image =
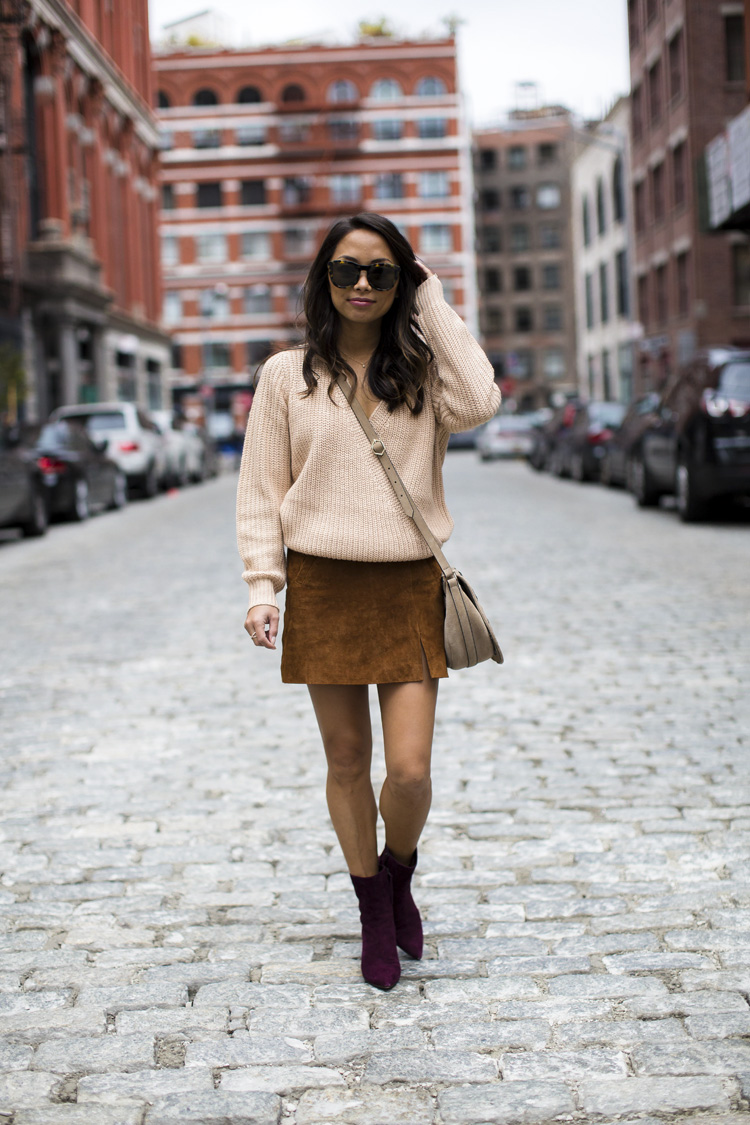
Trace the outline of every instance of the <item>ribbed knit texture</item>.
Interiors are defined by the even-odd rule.
[[[237,536],[251,605],[276,605],[276,594],[285,585],[285,546],[299,552],[331,558],[375,562],[414,560],[429,557],[430,551],[415,525],[402,509],[379,462],[338,385],[329,397],[330,375],[325,368],[317,372],[318,385],[309,397],[304,397],[303,348],[294,348],[274,356],[265,363],[248,422],[237,491]],[[389,414],[385,403],[378,404],[371,418],[393,462],[436,538],[443,544],[454,527],[445,503],[442,468],[450,433],[470,429],[491,418],[501,401],[491,364],[458,315],[444,301],[441,282],[434,275],[421,284],[416,295],[420,329],[436,355],[421,414],[414,416],[405,404]]]

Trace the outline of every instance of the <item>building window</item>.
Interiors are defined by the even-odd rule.
[[[435,117],[418,119],[417,124],[418,135],[420,139],[438,139],[446,137],[447,133],[447,122],[445,118]]]
[[[267,232],[249,231],[243,231],[241,237],[241,254],[244,259],[260,259],[264,260],[269,258],[271,254],[271,249],[270,238]]]
[[[510,188],[510,205],[512,210],[528,210],[531,205],[531,194],[528,188],[524,186],[518,186]]]
[[[677,303],[677,309],[679,317],[687,317],[689,314],[690,298],[689,279],[689,256],[688,252],[684,252],[676,256]]]
[[[262,145],[266,143],[266,127],[260,124],[251,124],[239,127],[235,130],[235,137],[237,145],[245,147]]]
[[[502,247],[501,228],[494,226],[486,226],[480,229],[480,250],[484,253],[496,253],[501,251]]]
[[[645,328],[650,324],[649,307],[648,279],[647,275],[643,275],[637,280],[638,313],[640,322]]]
[[[646,195],[646,184],[644,179],[634,184],[635,229],[637,234],[641,234],[645,232],[647,226]]]
[[[202,88],[194,95],[192,104],[195,106],[214,106],[220,104],[216,92],[209,88]]]
[[[450,190],[447,171],[426,171],[419,174],[419,195],[423,198],[447,198],[450,194]]]
[[[182,317],[182,298],[179,292],[167,290],[164,294],[163,307],[163,320],[165,324],[172,325],[180,321]]]
[[[196,235],[196,254],[198,263],[219,263],[227,260],[227,245],[225,235],[220,233],[209,233]]]
[[[726,76],[727,81],[736,82],[745,81],[745,49],[744,18],[742,14],[724,16],[725,44]]]
[[[228,292],[225,287],[220,288],[207,288],[202,290],[200,294],[200,315],[207,319],[224,320],[228,317],[230,310]]]
[[[603,235],[606,231],[605,194],[603,178],[598,177],[596,187],[596,202],[597,224],[597,229],[599,236]]]
[[[564,352],[561,348],[549,348],[544,350],[543,359],[543,373],[546,379],[551,380],[564,379],[566,372],[566,368]]]
[[[179,241],[178,236],[174,235],[163,235],[161,242],[161,262],[163,266],[174,266],[178,264],[180,260]]]
[[[196,200],[198,208],[220,208],[222,205],[222,185],[218,182],[211,183],[202,183],[197,185],[197,198]]]
[[[266,285],[259,284],[245,288],[243,295],[243,312],[248,316],[269,315],[272,311],[272,299],[270,287]]]
[[[554,183],[541,184],[537,189],[536,196],[537,206],[543,210],[550,210],[558,208],[561,203],[561,190],[559,185]]]
[[[395,140],[401,140],[403,133],[403,121],[393,118],[384,118],[372,121],[371,126],[373,138],[380,141]]]
[[[172,149],[174,145],[174,135],[172,131],[163,128],[159,130],[159,137],[158,146],[160,151],[167,151]]]
[[[169,96],[162,90],[157,90],[157,108],[162,109],[170,108],[171,104]]]
[[[305,258],[313,253],[315,246],[315,240],[313,232],[305,228],[288,228],[284,233],[284,252],[286,257],[295,258]]]
[[[241,88],[238,92],[236,99],[236,104],[257,104],[262,102],[263,98],[261,92],[256,86],[249,85]]]
[[[293,284],[287,287],[286,298],[286,304],[288,312],[295,317],[300,315],[303,311],[304,286],[300,284]]]
[[[633,139],[635,143],[641,142],[643,135],[643,94],[642,87],[639,85],[633,88],[631,94],[631,118]]]
[[[543,330],[550,332],[554,332],[561,331],[563,327],[563,318],[562,307],[558,305],[546,305],[543,309]]]
[[[559,249],[562,245],[562,229],[558,224],[550,223],[541,223],[539,230],[539,241],[541,249]]]
[[[521,170],[526,168],[527,164],[527,150],[525,146],[519,145],[515,145],[510,147],[508,151],[507,164],[508,168],[512,170]]]
[[[376,199],[383,200],[404,198],[405,194],[403,176],[401,173],[380,173],[375,176],[374,181],[374,195]]]
[[[531,230],[528,224],[513,224],[510,229],[510,249],[514,252],[526,252],[530,249],[531,243]]]
[[[292,120],[282,120],[278,128],[279,138],[284,144],[295,145],[306,144],[310,138],[310,125],[308,121]]]
[[[742,307],[750,305],[750,243],[737,243],[732,246],[733,292],[733,304],[737,307]]]
[[[618,316],[626,318],[630,316],[629,282],[627,258],[627,250],[622,250],[616,253],[615,261],[617,312]]]
[[[361,200],[362,186],[361,176],[357,174],[343,173],[330,176],[330,192],[332,203],[357,203]]]
[[[285,206],[297,206],[305,204],[309,202],[312,196],[312,180],[308,177],[299,176],[297,177],[286,177],[283,182],[282,193],[282,201]]]
[[[586,315],[586,325],[587,329],[593,329],[595,322],[593,287],[593,274],[586,274],[585,279],[585,293]]]
[[[281,98],[282,103],[288,104],[291,103],[300,103],[306,100],[305,90],[299,84],[293,83],[285,86],[282,91]]]
[[[370,92],[370,98],[379,101],[392,101],[400,99],[403,95],[403,91],[401,85],[396,79],[390,78],[384,78],[376,81],[372,86]]]
[[[479,149],[479,167],[480,171],[494,171],[497,167],[497,151],[493,149]]]
[[[665,191],[664,162],[652,167],[651,176],[652,200],[652,211],[654,223],[659,223],[663,221],[665,216]]]
[[[173,369],[177,370],[181,370],[183,366],[183,362],[182,345],[174,341],[172,341],[170,352],[170,364]]]
[[[515,331],[521,333],[531,332],[533,329],[533,317],[531,308],[527,306],[517,306],[514,310],[514,323]]]
[[[241,206],[257,206],[266,204],[266,186],[264,180],[248,180],[241,182],[240,200]]]
[[[653,127],[661,121],[662,113],[662,70],[661,59],[658,59],[648,71],[649,113],[651,127]]]
[[[669,310],[668,302],[667,267],[665,263],[655,269],[656,315],[658,324],[665,325],[668,319]]]
[[[227,342],[210,341],[203,344],[202,351],[203,367],[208,370],[217,369],[226,369],[231,367],[231,351],[230,346]]]
[[[587,371],[588,393],[590,399],[595,399],[596,375],[596,367],[594,355],[587,355]]]
[[[192,135],[194,149],[212,149],[221,147],[221,132],[217,129],[200,129],[194,131]]]
[[[415,95],[422,97],[437,97],[444,96],[447,92],[447,88],[445,83],[441,78],[433,76],[428,76],[419,80],[415,89]]]
[[[675,101],[683,94],[683,33],[681,29],[669,40],[668,49],[669,71],[669,91],[670,103]]]
[[[542,288],[547,291],[553,291],[561,289],[562,279],[561,265],[556,264],[546,264],[542,266]]]
[[[513,268],[513,289],[517,292],[530,290],[532,287],[532,278],[531,269],[527,266],[518,266]]]
[[[603,349],[601,358],[602,360],[602,394],[605,401],[612,401],[611,373],[611,368],[610,351],[607,349]]]
[[[640,13],[639,8],[640,4],[640,0],[628,0],[628,23],[630,47],[631,51],[639,45],[640,39]]]
[[[492,267],[484,270],[484,291],[487,293],[497,293],[502,291],[502,273],[498,268]]]
[[[163,210],[174,210],[176,207],[176,202],[174,188],[174,184],[163,184],[161,190],[161,205]]]
[[[452,251],[452,234],[451,227],[446,224],[425,224],[421,230],[420,245],[423,252],[428,253],[448,253]]]
[[[606,263],[599,264],[599,275],[600,319],[602,324],[606,324],[609,319],[609,297],[608,272]]]
[[[554,143],[540,143],[537,148],[537,164],[542,167],[551,165],[557,162],[559,153],[558,145]]]
[[[353,142],[358,139],[359,131],[359,124],[356,119],[343,117],[335,117],[328,120],[327,125],[329,135],[332,140],[342,142]]]
[[[499,189],[489,188],[485,188],[480,191],[479,198],[480,209],[484,211],[495,211],[500,209],[501,205],[501,197]]]
[[[617,223],[622,223],[625,219],[625,192],[623,159],[619,154],[613,164],[612,181],[613,220]]]
[[[589,246],[591,243],[591,227],[590,206],[588,196],[584,196],[582,202],[582,229],[584,246]]]
[[[485,331],[489,334],[501,334],[503,330],[503,314],[500,308],[491,306],[485,309],[484,313]]]
[[[250,340],[247,344],[247,362],[250,369],[253,370],[259,365],[263,363],[273,352],[274,346],[272,341],[264,339],[258,340]]]
[[[681,142],[672,150],[672,170],[673,202],[675,208],[681,208],[685,206],[686,202],[686,146],[685,142]]]
[[[355,84],[351,81],[347,79],[340,79],[330,84],[327,91],[327,101],[330,103],[348,103],[357,101],[359,98],[359,92]]]

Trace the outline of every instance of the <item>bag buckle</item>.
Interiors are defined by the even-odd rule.
[[[383,443],[381,439],[376,438],[371,442],[371,447],[376,456],[381,457],[385,454],[385,448]]]

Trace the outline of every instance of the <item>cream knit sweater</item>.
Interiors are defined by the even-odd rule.
[[[330,398],[328,369],[316,370],[318,385],[308,398],[302,374],[303,348],[294,348],[273,356],[265,363],[249,417],[237,491],[237,536],[251,605],[274,604],[286,578],[284,546],[305,554],[359,561],[401,561],[429,557],[430,551],[418,530],[400,506],[385,473],[338,385]],[[493,416],[501,400],[491,364],[464,324],[444,300],[440,281],[433,275],[417,288],[418,325],[436,357],[421,413],[415,417],[405,404],[390,413],[382,402],[370,417],[397,469],[436,538],[443,544],[454,527],[445,502],[441,470],[450,433],[473,428]]]

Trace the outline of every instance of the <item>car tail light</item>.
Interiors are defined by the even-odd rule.
[[[702,409],[710,416],[716,418],[723,417],[727,415],[737,418],[742,417],[750,411],[750,403],[743,400],[730,398],[717,391],[709,389],[703,392],[701,403]]]
[[[746,402],[741,400],[731,399],[729,401],[729,412],[734,418],[744,417],[750,410],[750,402]]]
[[[131,441],[121,441],[119,444],[119,448],[121,452],[136,452],[140,450],[140,445],[138,442],[130,440]]]
[[[612,432],[607,429],[590,430],[587,435],[588,444],[595,445],[605,442],[612,436]]]
[[[64,472],[68,469],[68,463],[55,457],[47,456],[42,456],[37,459],[37,463],[42,472],[46,474],[58,474]]]

